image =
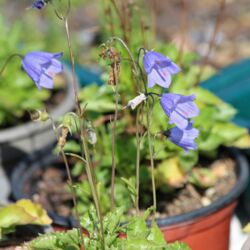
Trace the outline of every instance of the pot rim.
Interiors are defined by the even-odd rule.
[[[163,227],[187,222],[187,221],[191,222],[205,216],[207,216],[217,211],[233,202],[237,199],[247,186],[248,180],[248,176],[249,172],[247,159],[239,150],[234,148],[235,149],[230,149],[231,155],[235,158],[237,166],[236,170],[238,175],[237,181],[235,185],[226,195],[221,197],[207,206],[182,214],[164,218],[156,219],[155,220],[159,227]],[[43,166],[54,160],[59,158],[55,155],[48,154],[53,148],[53,146],[48,146],[45,150],[39,151],[34,154],[29,156],[24,160],[17,165],[12,173],[11,178],[12,195],[15,200],[23,198],[31,198],[26,196],[21,193],[22,187],[26,179],[30,176],[33,171],[27,171],[27,166],[33,163],[32,167],[28,169],[35,169],[39,167]],[[76,222],[73,216],[68,217],[60,216],[54,212],[48,211],[48,214],[55,219],[55,224],[60,225],[64,227],[71,227],[76,226]],[[20,179],[20,176],[27,177]],[[37,159],[42,159],[42,163],[40,160]],[[150,221],[147,222],[150,224]]]
[[[48,121],[44,123],[39,124],[39,123],[32,121],[30,121],[23,124],[0,130],[0,144],[7,143],[11,141],[15,141],[23,139],[32,134],[38,133],[36,132],[38,131],[44,131],[48,129],[51,125],[50,121]],[[67,66],[64,63],[64,70],[62,74],[63,74],[66,80],[66,92],[64,100],[58,105],[54,108],[52,109],[50,113],[52,117],[56,119],[63,115],[65,112],[65,110],[68,110],[74,107],[74,102],[71,101],[74,100],[74,92],[72,87],[71,86],[71,75]]]
[[[189,221],[192,221],[211,214],[228,205],[237,199],[247,186],[249,170],[248,169],[248,163],[244,155],[240,153],[240,151],[236,149],[232,149],[231,152],[236,161],[237,167],[236,171],[238,177],[235,185],[226,195],[221,197],[207,206],[182,214],[160,219],[156,219],[156,222],[160,227],[172,225]]]

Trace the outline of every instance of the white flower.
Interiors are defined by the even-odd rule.
[[[147,96],[145,94],[141,93],[141,94],[137,96],[128,102],[127,106],[123,108],[126,108],[131,107],[132,111],[133,110],[142,102],[146,100]]]

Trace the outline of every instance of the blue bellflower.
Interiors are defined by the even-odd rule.
[[[43,88],[52,89],[54,84],[53,80],[53,76],[58,73],[62,72],[63,68],[63,67],[62,63],[58,60],[57,59],[61,57],[64,53],[58,53],[38,52],[30,52],[23,58],[22,65],[24,69],[28,75],[36,84],[39,89]]]
[[[199,110],[195,103],[194,104],[195,96],[195,95],[184,96],[184,95],[177,94],[171,93],[166,93],[168,94],[163,94],[160,100],[160,103],[164,111],[169,118],[169,123],[171,124],[175,124],[178,128],[183,129],[184,129],[188,126],[189,120],[189,119],[194,117],[198,115],[199,114]]]
[[[171,75],[177,74],[180,70],[179,66],[178,66],[167,57],[159,53],[153,51],[150,51],[146,52],[143,59],[144,67],[145,70],[148,78],[148,87],[150,88],[157,84],[164,88],[168,88],[171,83]]]
[[[170,141],[178,146],[182,147],[185,151],[191,150],[195,150],[197,147],[197,145],[195,141],[194,141],[197,136],[199,135],[199,131],[195,128],[192,127],[192,122],[189,122],[188,126],[184,129],[180,129],[177,127],[172,128],[162,133],[170,140]]]
[[[32,8],[35,8],[40,10],[41,9],[45,6],[46,2],[45,0],[38,0],[34,1],[34,3],[32,4]]]

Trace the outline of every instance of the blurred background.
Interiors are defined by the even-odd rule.
[[[137,9],[138,19],[145,30],[152,29],[157,40],[168,43],[174,43],[182,51],[190,51],[197,52],[200,56],[196,63],[201,65],[205,63],[210,65],[214,70],[219,70],[236,63],[246,61],[247,65],[245,71],[234,77],[232,81],[239,81],[237,87],[240,92],[240,82],[249,83],[250,75],[248,68],[250,64],[248,60],[250,56],[250,0],[244,0],[164,0],[144,0]],[[66,61],[70,58],[66,48],[65,34],[62,22],[55,17],[53,9],[49,8],[44,11],[31,10],[32,0],[0,0],[0,61],[13,52],[24,53],[31,50],[43,50],[53,52],[64,51]],[[98,46],[105,40],[108,33],[112,33],[112,26],[106,27],[106,34],[101,33],[105,21],[112,19],[108,10],[103,9],[106,0],[72,0],[72,9],[69,18],[69,22],[77,64],[91,69],[95,72],[99,72],[97,51],[89,49]],[[248,109],[250,94],[240,101],[224,95],[224,89],[219,89],[218,93],[223,99],[232,103],[236,109],[244,108],[238,113],[244,115],[244,120],[239,115],[235,121],[239,124],[250,128],[250,113]],[[20,117],[18,109],[20,103],[1,105],[5,99],[3,92],[0,96],[0,127],[6,128],[13,119],[11,113],[6,116],[1,115],[1,111],[12,110],[16,111],[16,116]],[[234,217],[233,221],[231,250],[239,249],[239,241],[243,242],[247,236],[241,234],[241,225]],[[9,184],[0,169],[0,190],[4,191],[4,195],[9,193]],[[48,98],[48,94],[45,90],[39,94],[41,102]],[[149,49],[153,49],[150,39],[146,45]],[[24,102],[23,108],[29,107],[30,103]],[[13,76],[12,74],[6,81],[12,82]],[[217,93],[217,86],[209,88]],[[147,16],[141,7],[149,10]],[[41,103],[33,103],[34,109]],[[13,100],[13,89],[9,94]],[[22,80],[17,83],[22,86]],[[8,123],[4,122],[8,116]],[[231,68],[226,71],[230,74]],[[131,33],[132,37],[138,35]],[[31,80],[29,84],[34,87]],[[128,0],[132,4],[134,0]],[[22,99],[28,99],[24,95]],[[128,13],[126,18],[130,18]]]
[[[213,34],[215,24],[218,13],[221,11],[221,17],[215,41],[215,47],[210,59],[216,66],[221,67],[231,63],[242,58],[247,58],[250,54],[249,40],[250,32],[250,2],[247,0],[226,0],[222,12],[220,9],[220,1],[214,0],[207,0],[201,1],[191,0],[170,0],[166,1],[156,0],[145,0],[145,3],[150,9],[155,11],[154,17],[143,16],[146,23],[150,17],[154,19],[156,23],[156,33],[158,38],[164,41],[173,41],[177,44],[181,42],[183,33],[185,34],[185,48],[197,51],[203,55],[205,54],[210,40]],[[21,1],[16,0],[8,1],[2,0],[0,4],[1,8],[1,18],[9,28],[16,22],[24,24],[25,31],[22,36],[26,37],[28,31],[35,28],[33,38],[37,36],[37,40],[46,39],[47,46],[52,50],[56,47],[58,51],[65,46],[57,42],[59,32],[57,26],[60,22],[52,18],[53,13],[43,12],[35,13],[27,8],[32,4],[32,1],[25,0]],[[94,0],[74,0],[72,4],[72,11],[70,17],[71,30],[77,32],[74,38],[78,44],[81,55],[89,50],[85,46],[91,44],[93,38],[97,33],[101,22],[99,13],[99,9],[102,1]],[[54,27],[47,24],[52,22],[59,22]],[[39,19],[36,17],[39,13]],[[50,20],[47,19],[50,15]]]

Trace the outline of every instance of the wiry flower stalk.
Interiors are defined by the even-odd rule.
[[[82,146],[83,151],[82,154],[86,160],[86,171],[88,180],[90,184],[91,190],[95,205],[97,213],[97,217],[98,217],[100,223],[101,239],[102,245],[102,249],[105,249],[105,241],[104,236],[103,221],[101,209],[98,192],[97,191],[93,168],[92,163],[90,156],[89,149],[87,141],[87,136],[85,132],[83,120],[83,113],[81,109],[80,102],[78,96],[77,85],[75,75],[75,65],[73,52],[70,40],[70,36],[67,18],[65,21],[65,26],[67,37],[68,47],[70,52],[71,66],[72,74],[73,86],[75,94],[75,101],[77,113],[78,116],[80,121],[81,139],[83,147]]]
[[[66,169],[68,181],[68,185],[69,185],[71,191],[74,208],[75,212],[78,230],[79,237],[81,242],[81,250],[84,250],[85,248],[83,236],[83,232],[84,233],[80,223],[80,217],[79,212],[77,206],[76,192],[74,186],[73,188],[73,183],[69,166],[68,161],[66,155],[64,151],[64,147],[66,142],[66,138],[68,134],[69,130],[67,127],[62,127],[62,132],[60,137],[58,134],[58,132],[54,121],[52,117],[50,115],[49,118],[52,124],[52,128],[54,132],[57,139],[60,151],[60,153],[62,156],[64,164]]]
[[[76,112],[80,122],[80,129],[81,137],[80,135],[82,146],[82,158],[84,158],[86,162],[86,172],[87,176],[90,186],[99,222],[100,223],[101,247],[105,250],[105,244],[103,224],[103,220],[100,203],[96,185],[95,175],[92,164],[89,151],[89,146],[87,140],[87,133],[84,124],[84,113],[81,108],[80,103],[78,96],[78,88],[75,73],[75,61],[72,47],[71,42],[69,29],[68,24],[68,17],[70,10],[71,6],[71,2],[72,1],[68,0],[68,7],[64,16],[54,8],[54,10],[58,18],[64,22],[66,33],[68,49],[69,49],[71,65],[72,85],[74,91]]]

